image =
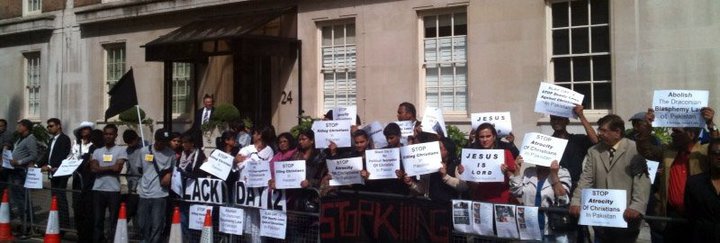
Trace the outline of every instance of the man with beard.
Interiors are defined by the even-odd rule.
[[[690,224],[688,233],[691,235],[685,238],[691,242],[720,242],[720,231],[716,230],[720,228],[720,198],[718,195],[720,191],[720,138],[715,137],[711,141],[707,152],[709,159],[709,172],[704,173],[692,176],[688,178],[685,190],[685,197],[686,215]]]
[[[670,146],[656,146],[652,144],[652,128],[650,122],[643,122],[641,126],[637,126],[637,150],[647,159],[662,163],[658,169],[658,176],[655,184],[657,191],[653,196],[656,200],[657,204],[653,210],[653,214],[658,216],[679,217],[684,217],[686,209],[684,201],[686,184],[689,177],[695,175],[707,172],[709,168],[707,150],[707,145],[702,145],[698,138],[702,129],[698,127],[678,127],[672,128],[672,140]],[[687,234],[690,230],[687,224],[670,222],[665,225],[655,223],[651,224],[653,231],[664,232],[663,237],[666,242],[679,242],[687,239]],[[700,110],[709,129],[715,128],[713,120],[714,112],[712,108],[706,107]],[[712,134],[717,138],[717,131]]]

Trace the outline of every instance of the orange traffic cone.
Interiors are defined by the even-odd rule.
[[[8,189],[5,189],[2,196],[2,202],[0,205],[0,242],[9,242],[13,241],[12,232],[11,228],[10,221],[8,198]]]
[[[213,241],[213,236],[212,213],[210,209],[208,209],[206,213],[204,224],[204,228],[203,226],[200,242],[201,243],[212,243]]]
[[[170,233],[170,237],[168,242],[176,242],[181,243],[183,242],[182,237],[182,235],[180,223],[180,214],[179,207],[176,206],[174,209],[171,228]]]
[[[118,221],[116,227],[116,229],[113,243],[127,243],[128,241],[127,223],[126,214],[126,207],[124,202],[122,202],[120,207]]]
[[[57,199],[55,195],[52,198],[51,204],[46,231],[44,239],[44,243],[61,243],[61,238],[59,230],[59,221],[58,210]]]

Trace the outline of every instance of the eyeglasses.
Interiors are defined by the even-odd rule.
[[[47,125],[47,128],[52,128],[56,125]]]

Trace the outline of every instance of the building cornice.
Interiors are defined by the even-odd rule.
[[[126,19],[156,15],[170,13],[187,10],[208,7],[223,5],[230,3],[236,3],[249,1],[251,0],[196,0],[184,1],[162,0],[126,0],[122,1],[112,2],[79,7],[74,10],[77,19],[77,23],[81,25],[97,23],[108,21],[113,21],[121,19]]]
[[[33,32],[40,31],[49,31],[54,29],[55,13],[43,13],[41,14],[27,16],[8,19],[0,20],[0,36],[8,36],[17,34]]]

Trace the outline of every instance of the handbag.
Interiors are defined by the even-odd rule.
[[[553,232],[566,232],[575,230],[577,223],[577,218],[570,216],[567,209],[570,204],[561,206],[556,202],[549,207],[551,210],[546,211],[548,226]]]

